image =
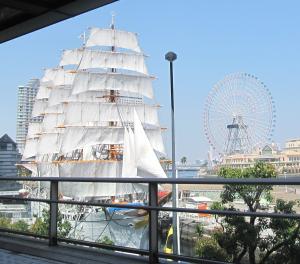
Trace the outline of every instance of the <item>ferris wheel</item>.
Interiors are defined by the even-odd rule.
[[[265,84],[256,77],[250,74],[244,73],[235,73],[227,76],[216,84],[208,95],[205,105],[204,118],[204,124],[205,134],[209,143],[219,155],[227,155],[239,153],[250,153],[254,148],[262,147],[270,141],[273,135],[276,120],[276,113],[274,101],[272,96]]]

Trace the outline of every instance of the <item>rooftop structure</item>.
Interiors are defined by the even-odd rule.
[[[17,175],[17,169],[15,165],[20,159],[21,158],[19,152],[18,154],[16,143],[6,134],[0,138],[0,178],[1,176],[10,177],[16,177]],[[6,190],[4,191],[19,189],[19,184],[9,183],[2,183],[1,187],[0,185],[0,190]]]
[[[293,140],[288,140],[285,144],[285,149],[288,150],[292,150],[298,152],[300,152],[300,139],[291,139]]]

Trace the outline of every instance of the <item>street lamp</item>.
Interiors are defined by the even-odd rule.
[[[165,59],[170,62],[170,77],[171,99],[171,112],[172,134],[172,177],[173,179],[177,178],[176,172],[175,147],[175,130],[174,109],[174,99],[173,78],[173,63],[177,58],[177,54],[173,52],[169,52],[165,54]],[[177,212],[173,212],[173,221],[172,219],[173,225],[173,253],[176,254],[180,254],[179,232],[179,221],[178,217]],[[178,187],[175,183],[172,186],[172,204],[173,208],[177,208],[178,206]]]

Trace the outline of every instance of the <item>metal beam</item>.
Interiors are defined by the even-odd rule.
[[[150,212],[149,210],[149,263],[152,264],[158,263],[158,211],[151,210]],[[149,205],[152,207],[157,207],[158,205],[158,185],[155,183],[150,183],[149,186]]]
[[[49,227],[49,245],[52,246],[56,246],[57,244],[57,230],[58,210],[58,202],[57,204],[58,198],[58,181],[51,181],[50,190],[50,200],[51,200],[54,202],[50,202],[50,208]]]
[[[62,182],[102,182],[131,183],[149,183],[172,184],[211,184],[216,185],[220,184],[259,185],[300,185],[300,177],[290,177],[285,179],[284,177],[274,178],[224,178],[220,177],[194,178],[178,178],[174,179],[170,178],[115,178],[105,177],[101,178],[91,177],[35,177],[6,177],[2,176],[4,177],[0,177],[0,181],[38,181],[49,182],[55,180]]]

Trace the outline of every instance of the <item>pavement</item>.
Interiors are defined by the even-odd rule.
[[[21,254],[14,252],[1,249],[0,250],[0,264],[63,264],[63,262],[61,262],[53,261],[38,257],[28,255],[24,254]]]

